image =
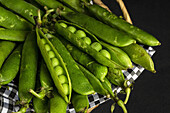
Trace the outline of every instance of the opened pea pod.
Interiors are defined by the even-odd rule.
[[[55,85],[58,90],[59,94],[64,98],[67,103],[69,103],[70,102],[72,89],[71,83],[68,71],[62,58],[58,52],[47,38],[41,30],[37,27],[36,26],[37,42],[39,47],[42,55],[44,59],[50,73]],[[60,76],[62,76],[65,80],[63,84],[61,80],[60,80]]]
[[[109,60],[110,56],[108,53],[108,55],[104,54],[104,55],[100,52],[102,49],[102,45],[96,41],[92,40],[91,36],[92,37],[93,37],[88,31],[75,24],[70,23],[65,21],[60,21],[55,23],[55,29],[57,33],[64,37],[64,38],[72,43],[83,51],[87,53],[92,56],[95,60],[104,65],[110,67],[121,69],[126,69],[125,67],[117,63],[110,59]],[[69,26],[72,26],[76,28],[78,30],[74,31],[76,30],[70,30],[68,26],[68,28],[62,26],[63,23]],[[107,56],[104,56],[105,55]]]

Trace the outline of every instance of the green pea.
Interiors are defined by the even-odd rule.
[[[95,42],[91,44],[91,47],[97,51],[100,51],[102,48],[101,44],[97,42]]]
[[[68,95],[69,93],[69,87],[67,83],[63,84],[62,84],[64,91],[65,95]]]
[[[45,44],[45,47],[46,51],[50,51],[51,49],[50,45],[49,44]]]
[[[44,38],[40,40],[43,42],[41,43],[46,44],[46,40]]]
[[[103,49],[100,51],[101,54],[109,59],[111,59],[111,55],[110,54],[107,50]]]
[[[56,66],[54,69],[57,75],[61,75],[64,74],[64,71],[62,67],[60,66]]]
[[[85,32],[81,30],[77,30],[75,33],[75,35],[81,38],[83,37],[87,37],[86,36]]]
[[[83,37],[82,40],[83,38],[84,42],[88,44],[89,46],[91,43],[91,39],[88,37]]]
[[[67,28],[67,24],[63,23],[59,23],[62,27]]]
[[[70,32],[74,33],[76,30],[76,28],[72,26],[70,26],[67,28]]]
[[[50,51],[48,52],[49,58],[54,58],[55,56],[54,52],[52,51]]]
[[[68,83],[68,81],[65,75],[59,75],[58,77],[60,82],[62,83],[60,84],[67,83]]]
[[[58,65],[59,65],[59,60],[56,58],[52,58],[51,63],[52,61],[52,66],[54,67]]]

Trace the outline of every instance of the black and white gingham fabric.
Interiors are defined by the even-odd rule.
[[[6,86],[2,86],[0,89],[0,113],[8,113],[15,112],[19,110],[19,106],[15,104],[17,102],[18,98],[18,94],[17,87],[14,83],[13,81]],[[133,64],[134,68],[126,70],[128,71],[123,71],[124,74],[126,79],[129,80],[130,83],[129,84],[136,80],[139,76],[144,70],[144,68],[140,66]],[[102,95],[95,93],[97,94],[88,95],[89,102],[89,106],[90,108],[102,103],[106,102],[109,99]],[[151,47],[140,45],[144,48],[145,48],[149,55],[152,56],[155,52],[155,50]],[[69,105],[67,108],[67,113],[76,113],[72,105]],[[117,89],[117,93],[118,93],[122,90],[120,89],[122,88],[116,87],[113,85],[112,84],[113,90]],[[28,113],[34,111],[31,109],[27,109]]]

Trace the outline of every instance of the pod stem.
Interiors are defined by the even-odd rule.
[[[22,106],[18,112],[11,112],[14,113],[25,113],[28,108],[29,108],[29,104],[24,104],[26,105]]]
[[[130,96],[131,90],[131,89],[132,88],[128,87],[125,89],[126,97],[124,101],[124,104],[127,104],[128,101]]]
[[[125,106],[123,101],[122,100],[118,100],[117,103],[122,109],[124,113],[127,113],[127,110]]]
[[[38,93],[33,90],[31,88],[29,92],[35,96],[36,97],[43,100],[46,95],[46,91],[44,90],[43,90],[39,93]]]

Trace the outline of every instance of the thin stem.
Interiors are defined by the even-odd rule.
[[[30,89],[30,91],[28,91],[36,97],[43,100],[45,96],[45,92],[43,91],[42,90],[39,94],[34,91],[35,90]]]
[[[132,21],[127,10],[123,1],[121,0],[115,0],[118,2],[123,13],[123,15],[126,21],[130,23],[131,25],[132,23]]]
[[[124,101],[124,104],[127,104],[128,101],[130,96],[131,90],[132,89],[128,87],[125,89],[126,95],[126,97]]]

